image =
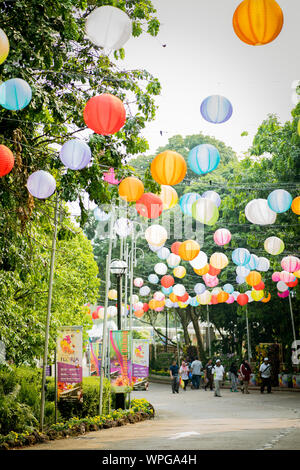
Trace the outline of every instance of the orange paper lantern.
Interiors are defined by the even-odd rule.
[[[145,313],[143,309],[139,309],[141,310],[134,311],[134,313],[135,317],[140,318],[142,318],[144,314]]]
[[[170,275],[164,275],[161,279],[161,285],[165,288],[169,288],[173,286],[175,282],[173,277]]]
[[[220,291],[218,295],[217,293],[217,297],[218,303],[223,303],[227,301],[229,297],[229,293],[222,291],[221,292]]]
[[[251,271],[246,278],[246,280],[247,284],[251,286],[255,286],[259,284],[261,281],[261,276],[259,272],[255,271]]]
[[[92,97],[88,100],[84,109],[83,115],[86,125],[96,133],[103,135],[110,135],[116,133],[122,128],[126,121],[126,112],[122,101],[116,96],[109,94],[103,94]]]
[[[119,185],[118,189],[120,197],[128,202],[135,202],[139,200],[142,196],[144,192],[144,186],[142,182],[142,181],[135,177],[130,176],[122,180],[120,184]]]
[[[185,176],[187,169],[187,165],[184,158],[178,153],[173,151],[167,150],[157,155],[153,160],[150,167],[152,176],[155,181],[162,185],[168,185],[172,186],[177,184],[181,182]]]
[[[219,274],[221,270],[217,268],[216,268],[209,264],[209,268],[208,273],[209,274],[212,276],[215,276]]]
[[[175,303],[179,300],[178,299],[176,295],[172,292],[169,297],[172,302]]]
[[[253,286],[254,289],[259,291],[260,290],[264,290],[265,288],[265,283],[262,281],[260,281],[257,285]]]
[[[296,214],[299,215],[300,215],[300,196],[297,196],[297,197],[293,199],[291,206],[292,211]]]
[[[0,145],[0,177],[7,175],[12,169],[14,165],[14,158],[13,154],[9,148],[4,145]]]
[[[261,299],[262,302],[265,303],[269,302],[271,298],[271,294],[269,292],[267,297],[266,295],[263,299]]]
[[[233,18],[233,27],[235,32],[239,39],[247,44],[255,46],[262,45],[272,42],[280,33],[283,25],[283,13],[278,3],[274,0],[243,0],[236,9]]]
[[[195,269],[194,267],[194,272],[200,276],[202,276],[208,273],[210,268],[210,265],[208,264],[206,264],[203,268],[199,269]]]
[[[196,241],[192,240],[187,240],[183,242],[182,242],[179,248],[178,253],[182,260],[189,261],[194,260],[200,251],[200,246]]]
[[[211,304],[215,305],[218,304],[218,295],[212,295],[211,298]]]

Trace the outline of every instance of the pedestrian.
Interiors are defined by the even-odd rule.
[[[179,371],[179,367],[177,364],[176,360],[174,360],[173,359],[172,364],[169,369],[170,376],[172,379],[172,394],[179,393],[179,374],[178,376]]]
[[[215,366],[213,367],[212,371],[214,378],[215,392],[214,396],[221,397],[220,391],[220,387],[221,383],[225,378],[225,370],[221,363],[220,359],[217,359],[216,362]]]
[[[242,393],[250,394],[248,393],[250,393],[248,389],[249,386],[250,376],[252,372],[251,368],[248,361],[245,359],[244,359],[241,364],[240,369],[241,381],[242,379],[241,389]]]
[[[232,362],[229,370],[231,382],[231,392],[238,392],[237,388],[238,376],[238,371],[237,366],[235,362]]]
[[[264,392],[265,387],[267,387],[267,393],[271,393],[271,365],[268,358],[266,356],[259,370],[262,381],[261,388],[261,393],[265,393]]]
[[[212,371],[213,367],[212,359],[209,359],[209,360],[205,367],[205,384],[204,388],[205,392],[207,388],[209,385],[211,392],[213,389],[213,375]]]
[[[179,373],[180,374],[182,381],[183,379],[184,385],[183,389],[185,392],[189,381],[189,369],[188,364],[184,361],[182,361],[181,368],[180,366]]]
[[[199,359],[198,357],[192,362],[191,366],[192,378],[192,382],[193,388],[198,389],[199,389],[200,385],[200,379],[202,367],[202,363]]]

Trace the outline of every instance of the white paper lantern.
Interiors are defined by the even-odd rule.
[[[43,170],[38,170],[30,175],[27,181],[26,185],[28,190],[31,195],[39,199],[45,199],[51,196],[54,192],[56,188],[56,181],[53,176],[49,173]]]
[[[143,286],[143,282],[144,282],[142,278],[135,278],[133,284],[134,282],[134,286],[137,287],[141,288]]]
[[[184,295],[186,291],[185,287],[183,286],[185,285],[179,284],[175,284],[173,287],[173,293],[178,297],[180,297]]]
[[[149,287],[148,286],[144,286],[140,288],[139,292],[140,296],[144,297],[149,295],[151,291]]]
[[[165,304],[166,307],[169,308],[173,308],[174,306],[173,302],[169,299],[166,299]]]
[[[253,199],[246,205],[245,209],[245,213],[246,217],[251,223],[259,225],[266,225],[273,224],[276,220],[277,213],[271,210],[266,199]]]
[[[198,283],[194,286],[194,290],[197,295],[199,295],[203,294],[206,290],[206,286],[202,283]]]
[[[239,276],[245,278],[246,278],[249,273],[250,273],[250,269],[244,266],[238,266],[236,269],[237,276]]]
[[[167,230],[162,226],[157,224],[153,224],[146,229],[145,234],[145,238],[149,245],[156,246],[160,248],[165,242],[167,240],[168,236]]]
[[[254,301],[254,299],[252,297],[251,292],[253,291],[249,290],[245,292],[248,297],[248,302],[250,303]]]
[[[200,251],[197,256],[193,260],[189,261],[190,265],[195,269],[202,269],[207,263],[208,259],[206,253],[202,251]]]
[[[281,253],[284,249],[285,246],[283,241],[279,238],[274,236],[267,238],[264,243],[264,248],[266,252],[272,255],[277,255]]]
[[[133,229],[133,224],[129,219],[125,218],[120,218],[115,222],[114,227],[115,232],[119,235],[119,237],[123,238],[128,236],[132,233]]]
[[[288,290],[288,286],[284,283],[286,282],[280,281],[278,282],[277,283],[277,288],[279,292],[284,292],[284,291]]]
[[[155,274],[150,274],[148,277],[148,281],[153,284],[157,284],[159,280],[158,276]]]
[[[270,263],[268,259],[264,257],[259,257],[259,259],[257,267],[256,266],[257,271],[261,271],[264,272],[268,271],[270,267]]]
[[[60,156],[59,154],[60,159],[65,166],[66,167],[73,170],[79,170],[85,168],[89,163],[91,159],[91,150],[88,144],[83,141],[79,139],[72,139],[64,143],[60,151]]]
[[[160,291],[158,291],[154,293],[153,298],[156,300],[161,301],[165,299],[165,295]]]
[[[160,275],[164,275],[166,274],[168,269],[166,265],[163,263],[158,263],[154,266],[154,270],[156,274]]]
[[[174,268],[178,266],[180,264],[181,260],[180,256],[173,253],[171,253],[167,259],[167,263],[170,268]]]
[[[157,256],[162,260],[166,260],[170,254],[170,250],[166,247],[161,247],[163,248],[159,248],[159,250],[157,252]]]
[[[130,300],[132,304],[135,304],[139,302],[139,297],[135,294],[133,294]]]

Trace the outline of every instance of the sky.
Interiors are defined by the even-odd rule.
[[[143,134],[150,144],[149,154],[154,154],[159,146],[165,145],[170,137],[177,134],[184,136],[201,132],[215,137],[223,141],[241,155],[249,148],[259,125],[271,113],[277,114],[282,123],[291,119],[290,113],[297,102],[293,88],[300,77],[300,51],[299,44],[300,0],[277,0],[284,13],[283,29],[277,38],[270,44],[256,47],[245,44],[236,36],[232,26],[232,17],[241,0],[153,0],[161,26],[159,35],[155,38],[147,34],[129,40],[124,46],[126,55],[121,68],[144,68],[158,78],[162,86],[161,95],[155,99],[158,107],[156,119],[148,124]],[[204,98],[213,94],[225,95],[231,102],[233,107],[233,114],[230,120],[223,124],[212,124],[205,121],[200,115],[200,105]],[[249,135],[241,137],[242,131],[247,131]]]

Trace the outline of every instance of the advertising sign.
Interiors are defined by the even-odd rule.
[[[149,377],[149,340],[145,339],[133,339],[132,343],[132,374],[134,382],[136,382],[135,378],[136,379],[143,379]]]
[[[58,330],[57,343],[57,379],[58,399],[65,399],[78,400],[82,401],[82,357],[83,353],[82,348],[82,326],[69,326],[67,327],[62,327]]]
[[[90,373],[91,375],[100,376],[101,366],[101,354],[102,344],[98,342],[90,342]]]
[[[131,363],[129,359],[130,355],[130,350],[131,344],[129,332],[128,330],[115,330],[110,332],[110,372],[111,384],[112,388],[115,393],[125,393],[130,391],[131,381]]]

